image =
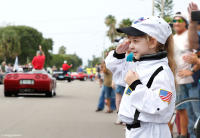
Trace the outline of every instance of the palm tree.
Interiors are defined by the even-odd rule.
[[[59,49],[58,55],[59,54],[66,54],[66,47],[65,46],[61,46]]]
[[[128,18],[127,19],[123,19],[119,24],[119,28],[121,28],[128,27],[132,25],[133,20],[132,20]],[[122,33],[118,33],[118,36],[123,37],[126,35]]]
[[[124,19],[119,23],[119,27],[122,28],[131,26],[133,21],[131,19],[127,18],[128,19]]]
[[[159,12],[159,16],[162,16],[163,13],[163,18],[168,17],[170,17],[172,15],[173,11],[173,5],[174,7],[173,2],[173,0],[164,0],[164,3],[163,0],[155,0],[155,7],[158,12]]]
[[[116,24],[116,20],[114,16],[110,15],[108,15],[105,19],[105,23],[108,28],[109,26],[108,32],[107,30],[107,35],[111,41],[113,43],[116,37],[117,37]]]

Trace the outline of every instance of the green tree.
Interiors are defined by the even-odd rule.
[[[127,18],[128,19],[123,19],[119,24],[119,28],[123,28],[131,26],[133,21],[131,19]],[[120,37],[124,37],[126,35],[122,33],[118,33],[118,34]]]
[[[95,65],[100,64],[102,60],[102,58],[100,57],[96,57],[94,54],[92,57],[92,60],[88,60],[88,67],[95,67]]]
[[[8,26],[8,28],[12,28],[12,29],[16,30],[17,33],[20,38],[21,50],[21,54],[19,56],[19,63],[21,64],[25,64],[28,62],[26,61],[31,61],[34,56],[36,55],[36,51],[38,50],[38,46],[42,43],[43,38],[42,33],[39,32],[35,29],[31,27],[25,26]],[[46,53],[48,51],[44,51],[46,55]],[[43,49],[45,48],[43,47],[42,47]]]
[[[108,28],[109,26],[108,32],[107,30],[107,35],[111,41],[113,43],[116,37],[117,37],[117,33],[116,29],[115,25],[116,27],[116,20],[114,16],[110,15],[108,15],[105,19],[105,23]]]
[[[50,65],[52,58],[52,53],[51,55],[53,48],[53,40],[50,38],[44,39],[46,38],[44,38],[41,43],[43,51],[45,52],[46,62],[45,60],[45,65],[48,66]]]
[[[50,63],[51,68],[53,66],[57,66],[55,67],[60,68],[62,65],[64,60],[65,60],[63,55],[57,54],[52,54],[51,57],[52,55],[52,59]]]
[[[71,69],[69,70],[72,71],[76,71],[77,68],[81,65],[82,65],[82,59],[80,58],[75,54],[68,54],[70,55],[62,54],[52,54],[51,57],[52,55],[52,59],[50,63],[50,66],[56,66],[57,68],[61,68],[64,61],[66,60],[69,65],[71,64],[73,65]]]
[[[43,39],[42,33],[31,27],[25,26],[8,26],[0,29],[0,53],[2,56],[2,52],[6,58],[11,59],[14,61],[15,56],[18,55],[20,64],[25,64],[32,61],[33,57],[36,55],[36,51],[39,50],[37,46],[42,45],[42,48],[46,56],[46,61],[45,66],[48,65],[51,59],[51,56],[49,51],[52,51],[53,47],[53,40],[49,38],[48,39],[44,38]]]
[[[4,58],[1,59],[4,60],[8,62],[12,62],[15,58],[15,57],[21,53],[21,49],[19,39],[19,37],[16,31],[10,28],[1,28],[0,31],[0,56]]]
[[[67,59],[68,64],[72,64],[73,65],[71,69],[72,71],[76,71],[79,66],[82,65],[82,59],[75,54],[67,54],[65,57],[66,61]]]
[[[65,46],[61,46],[59,49],[58,54],[66,54],[66,47]]]
[[[163,11],[163,18],[171,17],[173,12],[173,8],[174,4],[173,6],[173,0],[164,0],[164,3],[163,8],[164,6]],[[162,0],[155,0],[155,7],[160,17],[161,15],[162,17]]]
[[[133,21],[131,19],[127,18],[128,19],[124,19],[119,23],[119,27],[122,28],[131,26]]]

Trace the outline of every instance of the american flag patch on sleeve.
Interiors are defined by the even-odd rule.
[[[132,89],[129,87],[128,87],[125,93],[128,95],[130,95],[132,93]]]
[[[160,89],[160,96],[161,100],[169,103],[171,99],[172,96],[172,92],[171,92],[164,90]]]

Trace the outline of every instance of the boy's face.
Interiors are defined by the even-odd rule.
[[[149,48],[147,39],[143,37],[140,37],[128,36],[128,38],[130,41],[131,42],[129,46],[130,51],[133,52],[135,59],[140,59],[140,57],[144,55],[149,54],[149,50],[150,51],[152,50]]]

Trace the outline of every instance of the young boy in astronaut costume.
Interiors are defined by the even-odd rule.
[[[125,81],[127,85],[122,98],[118,115],[122,122],[126,123],[126,138],[171,138],[171,134],[168,125],[172,115],[175,108],[175,99],[176,95],[175,86],[174,76],[175,68],[175,63],[173,59],[173,43],[172,32],[170,26],[162,18],[158,17],[150,17],[148,18],[141,18],[135,22],[131,27],[117,29],[118,32],[127,34],[128,38],[122,43],[118,45],[115,51],[111,51],[105,60],[106,66],[113,74],[113,79],[120,84],[120,80],[123,85],[124,81]],[[131,48],[134,55],[133,62],[126,62],[125,54],[129,47]]]

